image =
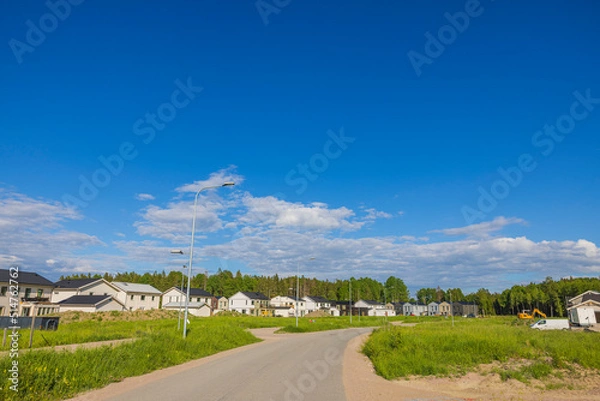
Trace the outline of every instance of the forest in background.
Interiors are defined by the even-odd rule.
[[[402,279],[391,276],[383,283],[367,277],[330,281],[300,276],[300,298],[309,295],[318,296],[337,301],[349,300],[350,280],[353,300],[363,299],[384,302],[417,302],[423,304],[445,301],[476,303],[484,315],[514,315],[524,309],[538,308],[549,316],[566,316],[566,303],[568,299],[588,290],[600,291],[600,278],[563,278],[557,281],[548,276],[543,282],[524,285],[516,285],[499,293],[482,288],[474,292],[466,294],[459,288],[422,288],[411,294]],[[195,275],[192,279],[192,288],[202,288],[216,296],[228,297],[239,291],[261,292],[270,298],[280,295],[295,296],[296,276],[287,277],[250,275],[219,269],[216,274],[209,276],[202,274]],[[168,272],[140,273],[133,272],[100,275],[84,274],[61,276],[61,279],[104,278],[108,281],[118,281],[149,284],[163,292],[169,288],[181,286],[182,272],[172,271]]]

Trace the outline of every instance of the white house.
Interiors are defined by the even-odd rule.
[[[91,278],[88,279],[62,280],[55,283],[55,287],[52,292],[51,302],[57,304],[64,300],[76,295],[107,295],[115,297],[120,290],[120,289],[102,278],[98,279]]]
[[[238,292],[229,298],[229,310],[244,314],[257,316],[261,315],[268,314],[269,300],[270,299],[263,294],[258,292]]]
[[[116,297],[121,303],[125,305],[126,309],[130,311],[137,310],[153,310],[159,308],[161,293],[159,290],[148,284],[144,284],[121,282],[112,282],[113,285],[117,287],[119,291],[116,295]]]
[[[331,301],[328,300],[322,297],[314,296],[306,296],[304,299],[306,303],[306,308],[307,314],[314,311],[323,310],[329,312],[331,308]]]
[[[412,304],[407,302],[403,304],[403,314],[406,316],[420,316],[427,315],[428,311],[428,306],[426,305],[416,304]]]
[[[59,302],[60,312],[72,311],[91,312],[116,311],[124,311],[126,306],[110,295],[74,295]]]
[[[18,302],[16,311],[19,316],[32,316],[34,313],[36,316],[50,314],[58,311],[58,306],[51,303],[50,300],[54,283],[47,279],[36,273],[22,271],[16,268],[10,269],[0,269],[0,316],[11,316],[10,294],[17,288],[15,284],[18,283],[18,291],[16,295]]]
[[[165,291],[162,295],[162,302],[163,306],[175,302],[181,302],[185,303],[185,300],[187,296],[187,288],[180,289],[179,287],[173,287]],[[213,295],[202,289],[198,288],[190,288],[190,303],[194,302],[207,304],[212,310],[213,308]],[[215,302],[214,306],[216,306]]]
[[[581,326],[591,326],[600,323],[600,292],[592,291],[587,291],[569,300],[568,305],[571,305],[567,308],[570,321],[575,324]]]
[[[360,300],[354,304],[354,307],[360,310],[366,308],[368,316],[395,316],[396,314],[393,306],[384,305],[376,301],[370,300]]]
[[[212,311],[210,306],[203,302],[199,302],[193,301],[188,303],[188,313],[194,316],[201,317],[207,317],[211,316]],[[182,301],[170,302],[162,305],[162,309],[168,310],[181,311],[182,313],[185,309],[185,301],[183,298]]]
[[[281,296],[279,295],[269,300],[271,301],[269,301],[270,306],[275,307],[291,307],[295,306],[295,299],[287,296]]]
[[[427,306],[427,312],[428,316],[436,316],[440,314],[439,309],[439,304],[436,302],[430,302]]]

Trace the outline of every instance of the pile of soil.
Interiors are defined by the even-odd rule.
[[[313,318],[324,317],[328,317],[332,316],[328,313],[323,311],[314,311],[305,315],[305,317]]]

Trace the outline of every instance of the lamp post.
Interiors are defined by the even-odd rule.
[[[195,232],[196,219],[197,203],[199,195],[202,191],[216,188],[235,185],[235,182],[226,182],[220,185],[203,187],[198,190],[195,195],[193,216],[192,225],[191,241],[189,257],[188,270],[187,295],[186,296],[184,317],[183,334],[183,339],[186,339],[187,329],[188,314],[191,280],[193,257],[193,252]]]
[[[297,266],[297,278],[296,297],[296,327],[298,327],[298,317],[300,312],[299,311],[299,306],[298,302],[299,298],[299,273],[300,261],[298,261]],[[312,257],[307,260],[316,260],[314,259],[316,258]]]
[[[181,326],[181,322],[182,302],[178,299],[179,307],[178,321],[177,330],[179,331]],[[180,292],[183,293],[184,275],[183,270],[185,270],[186,266],[187,265],[183,265],[183,269],[181,272],[181,281]],[[183,255],[183,251],[178,249],[174,249],[169,252],[172,254],[178,254]]]

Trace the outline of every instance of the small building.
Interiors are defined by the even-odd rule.
[[[91,312],[118,311],[125,311],[125,305],[110,295],[74,295],[59,302],[60,312],[72,311]]]
[[[438,308],[439,315],[444,316],[451,316],[451,307],[450,303],[446,302],[447,301],[443,301],[439,303]]]
[[[436,302],[430,302],[427,306],[427,312],[428,316],[437,316],[440,314],[439,309],[439,304]]]
[[[229,298],[229,310],[248,315],[259,316],[272,315],[272,312],[269,308],[269,298],[259,292],[238,292],[230,297]]]
[[[270,298],[269,305],[272,307],[291,307],[295,306],[296,299],[287,296],[283,296],[279,295],[275,297],[271,299]]]
[[[78,295],[96,295],[111,296],[115,297],[120,290],[118,287],[101,278],[90,278],[86,279],[62,280],[55,283],[51,299],[52,303],[60,304],[60,302],[73,296]]]
[[[150,285],[146,284],[119,282],[112,282],[113,285],[117,287],[120,291],[116,294],[116,298],[125,305],[126,309],[130,311],[139,310],[153,310],[159,308],[161,293],[159,290]]]
[[[404,316],[426,316],[428,313],[428,306],[426,305],[418,304],[414,304],[407,302],[403,304],[403,312]]]
[[[567,310],[569,314],[569,320],[574,324],[580,326],[591,326],[600,323],[600,292],[592,291],[587,291],[569,300]]]
[[[11,316],[11,296],[9,296],[14,289],[15,282],[19,283],[17,296],[12,299],[18,299],[18,304],[14,305],[17,309],[15,310],[18,316],[39,316],[48,314],[58,312],[58,306],[50,302],[53,287],[55,283],[36,273],[19,270],[15,269],[0,269],[0,316]]]
[[[478,307],[476,304],[464,302],[452,302],[452,314],[455,316],[461,316],[465,317],[470,316],[478,316]]]
[[[229,303],[228,298],[227,298],[223,296],[218,296],[217,298],[216,296],[217,306],[217,311],[227,311],[228,309]]]
[[[187,297],[187,287],[180,288],[178,287],[172,287],[166,291],[162,293],[162,303],[163,307],[168,304],[181,302],[184,303]],[[202,289],[198,288],[190,288],[190,298],[189,303],[194,302],[199,303],[203,303],[207,305],[212,309],[216,306],[216,303],[213,307],[213,302],[215,299],[212,294]]]
[[[317,296],[307,296],[303,298],[306,302],[306,309],[307,313],[311,313],[311,312],[320,310],[329,312],[331,308],[331,302],[325,298]]]
[[[188,303],[188,314],[198,317],[210,317],[212,313],[212,309],[207,303],[201,302],[192,301]],[[183,298],[182,301],[170,302],[162,305],[162,309],[176,311],[183,313],[185,309],[185,301]]]
[[[372,300],[360,300],[353,305],[359,312],[361,316],[363,315],[362,311],[365,310],[367,316],[396,316],[395,311],[392,305],[384,305],[379,302]]]

